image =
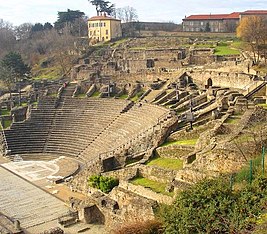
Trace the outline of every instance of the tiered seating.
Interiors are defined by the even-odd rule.
[[[116,119],[129,102],[123,100],[101,99],[88,99],[66,98],[62,107],[55,116],[51,132],[48,138],[47,144],[44,151],[48,153],[56,153],[68,156],[76,156],[102,132],[106,128]]]
[[[9,150],[11,150],[11,154],[34,153],[39,153],[43,152],[43,149],[50,130],[53,119],[55,114],[55,110],[54,106],[55,98],[47,97],[39,101],[39,105],[37,109],[32,109],[31,118],[23,122],[13,123],[10,130],[5,130],[5,134]]]
[[[85,160],[89,160],[95,157],[104,152],[111,151],[125,144],[149,130],[152,131],[152,127],[159,123],[159,118],[165,115],[165,117],[168,113],[167,109],[159,107],[154,105],[144,103],[141,105],[137,104],[127,112],[120,115],[106,130],[102,132],[100,136],[96,139],[81,153],[80,157]]]
[[[96,157],[102,153],[113,150],[127,143],[131,140],[135,139],[143,133],[149,130],[152,131],[152,127],[159,123],[159,118],[168,114],[168,110],[162,107],[145,103],[132,106],[130,101],[124,100],[89,98],[82,99],[65,96],[61,101],[60,107],[55,107],[55,98],[50,97],[46,97],[40,101],[38,108],[32,110],[31,118],[23,122],[13,124],[10,130],[5,130],[8,146],[12,155],[17,154],[46,153],[49,155],[61,155],[75,157],[79,156],[82,159],[87,161]]]

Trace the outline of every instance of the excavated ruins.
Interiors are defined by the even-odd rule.
[[[160,203],[171,204],[179,191],[202,179],[235,172],[255,153],[257,139],[266,140],[263,133],[266,129],[266,111],[258,105],[266,104],[266,81],[262,76],[254,74],[252,69],[246,73],[247,65],[250,61],[247,53],[225,57],[216,56],[208,45],[216,42],[207,42],[207,49],[185,48],[180,46],[182,39],[154,39],[154,42],[142,38],[128,40],[118,45],[114,44],[104,49],[94,49],[73,68],[70,80],[63,80],[55,82],[36,82],[32,84],[30,90],[23,93],[22,98],[29,104],[25,107],[13,108],[17,101],[17,96],[12,101],[1,99],[1,111],[11,109],[10,116],[2,116],[1,149],[3,157],[0,167],[0,174],[6,179],[1,187],[8,186],[0,194],[0,227],[8,232],[21,233],[26,230],[30,233],[38,233],[46,229],[58,227],[68,233],[76,233],[81,230],[87,233],[104,233],[127,222],[154,219],[153,209]],[[119,185],[107,194],[90,187],[88,181],[89,176],[98,174],[119,179]],[[138,178],[144,178],[164,186],[164,191],[160,192],[133,182]],[[180,168],[164,167],[152,164],[154,159],[167,159],[182,163]],[[70,191],[63,201],[55,197],[59,190],[52,189],[55,185],[67,187]],[[7,120],[13,120],[10,127],[3,126]],[[253,132],[255,141],[248,140]],[[97,230],[93,224],[100,225]]]

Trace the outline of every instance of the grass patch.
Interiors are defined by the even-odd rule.
[[[24,106],[28,106],[28,103],[27,102],[23,102],[22,101],[21,106],[26,107]]]
[[[120,99],[127,99],[128,98],[128,94],[124,94],[118,97]]]
[[[161,145],[162,146],[177,145],[187,145],[194,146],[196,143],[198,139],[189,139],[187,140],[171,141],[168,142],[168,141]]]
[[[179,159],[175,159],[165,158],[158,157],[153,159],[152,159],[145,165],[151,166],[155,166],[172,170],[179,170],[183,168],[183,161]]]
[[[257,105],[263,108],[263,109],[267,109],[267,104],[259,104]]]
[[[57,97],[57,93],[51,93],[47,95],[50,97]]]
[[[157,193],[159,193],[170,196],[173,196],[174,194],[173,192],[171,193],[165,191],[166,185],[165,183],[161,183],[156,181],[150,180],[146,178],[140,177],[138,177],[130,181],[131,183],[135,185],[139,185],[145,187],[145,188],[149,188],[153,191]]]
[[[77,98],[86,98],[88,96],[86,94],[82,93],[83,94],[79,94],[78,93]]]
[[[137,102],[140,97],[144,94],[144,91],[142,90],[140,91],[133,97],[130,99],[134,102]]]
[[[230,116],[232,117],[226,118],[228,119],[224,122],[230,124],[234,124],[238,122],[240,119],[240,117]]]
[[[100,96],[100,92],[99,91],[95,91],[92,95],[91,97],[99,97]]]
[[[37,67],[39,68],[35,68],[35,70],[38,70],[36,74],[33,78],[33,79],[38,80],[46,79],[51,80],[55,80],[61,77],[62,75],[61,67],[59,66],[55,66],[53,67],[43,68]]]
[[[128,38],[125,38],[121,39],[117,41],[116,41],[113,43],[111,45],[112,48],[116,48],[122,44],[126,42],[127,42]]]
[[[3,115],[7,116],[10,116],[11,112],[11,111],[6,109],[2,109],[1,111],[1,115],[5,116]]]
[[[3,123],[3,127],[4,129],[9,128],[12,122],[11,120],[4,120]]]
[[[240,51],[236,49],[232,48],[228,47],[230,46],[224,45],[220,45],[215,48],[215,53],[213,54],[221,56],[232,55],[239,55],[240,53]]]
[[[249,181],[250,167],[248,164],[244,167],[235,175],[234,180],[237,183],[246,182],[248,183]],[[257,173],[257,169],[261,166],[262,160],[261,156],[252,160],[253,170],[253,177],[255,177],[255,173]]]

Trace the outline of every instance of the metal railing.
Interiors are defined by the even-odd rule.
[[[4,142],[3,148],[4,152],[2,152],[6,155],[8,151],[8,146],[5,134],[3,124],[2,126],[2,121],[0,121],[1,133],[3,140],[3,144]]]
[[[170,116],[172,114],[169,112],[167,113],[165,113],[162,115],[157,119],[157,123],[150,127],[140,133],[137,134],[121,145],[116,148],[112,150],[101,153],[94,159],[91,161],[95,161],[95,159],[101,161],[115,155],[117,152],[118,154],[120,153],[126,148],[124,147],[128,145],[130,146],[135,142],[139,142],[141,137],[142,138],[145,137],[149,136],[149,133],[155,133],[155,128],[159,125],[161,130],[164,127],[163,124]],[[145,133],[145,136],[144,135]]]

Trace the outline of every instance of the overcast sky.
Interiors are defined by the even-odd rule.
[[[139,17],[139,21],[146,21],[167,22],[171,21],[177,23],[181,23],[185,15],[188,16],[192,14],[203,14],[230,13],[236,11],[242,11],[252,9],[267,9],[267,0],[110,0],[110,2],[115,3],[116,7],[132,6],[136,9]],[[19,25],[26,22],[35,23],[39,22],[42,23],[48,22],[53,23],[57,20],[57,11],[66,11],[67,9],[76,10],[80,10],[90,17],[96,14],[93,6],[91,6],[87,0],[17,0],[0,0],[0,18],[15,25]]]

